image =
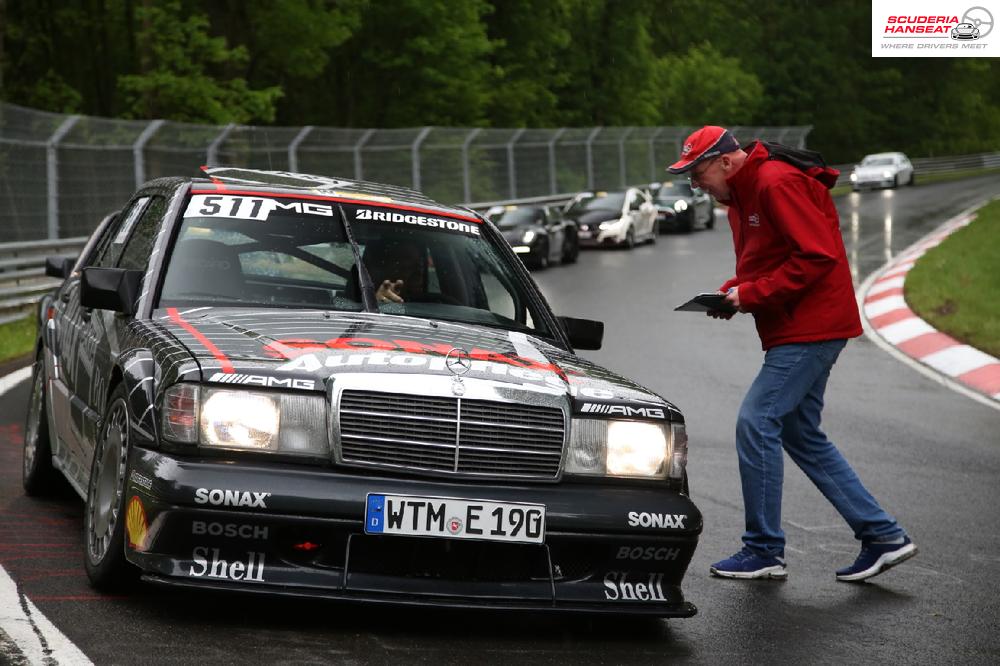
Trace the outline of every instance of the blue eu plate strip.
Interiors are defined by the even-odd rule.
[[[384,513],[385,495],[379,495],[369,494],[367,498],[366,526],[365,531],[368,533],[383,533],[384,521]]]

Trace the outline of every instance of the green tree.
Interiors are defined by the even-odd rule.
[[[684,55],[662,57],[657,78],[662,96],[661,122],[674,125],[692,125],[713,124],[744,125],[752,123],[762,100],[763,86],[755,75],[744,70],[738,58],[724,56],[708,42],[689,49]]]
[[[123,75],[118,78],[118,87],[125,99],[123,116],[135,118],[164,118],[186,122],[225,123],[229,122],[246,123],[253,120],[274,121],[276,100],[282,95],[280,87],[274,86],[256,90],[249,88],[245,78],[232,74],[245,66],[249,57],[244,47],[228,48],[225,38],[209,36],[209,20],[202,14],[183,12],[180,3],[175,0],[155,6],[150,5],[137,9],[136,13],[142,27],[137,34],[145,52],[140,73]]]

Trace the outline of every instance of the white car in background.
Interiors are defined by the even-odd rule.
[[[656,218],[657,210],[648,193],[635,187],[615,192],[591,191],[578,193],[564,210],[564,217],[577,225],[580,247],[613,245],[630,249],[635,245],[647,241],[655,244],[657,235]]]
[[[889,152],[867,155],[855,168],[850,177],[851,184],[854,191],[858,191],[864,187],[896,187],[903,184],[914,185],[914,169],[906,155],[900,152]]]

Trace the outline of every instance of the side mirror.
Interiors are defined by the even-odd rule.
[[[59,256],[51,256],[46,258],[45,263],[45,275],[50,277],[61,278],[66,278],[72,272],[72,268],[75,262],[74,258]]]
[[[557,318],[562,325],[572,346],[576,349],[597,350],[601,348],[603,339],[604,323],[599,321],[559,316]]]
[[[135,314],[135,303],[139,296],[144,272],[137,270],[88,267],[83,269],[80,290],[80,302],[83,307],[116,311],[128,315]]]

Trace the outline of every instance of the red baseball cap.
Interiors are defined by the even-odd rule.
[[[678,174],[685,173],[699,162],[740,149],[739,144],[730,132],[723,127],[715,126],[704,126],[687,137],[683,145],[680,159],[666,169],[671,173]]]

